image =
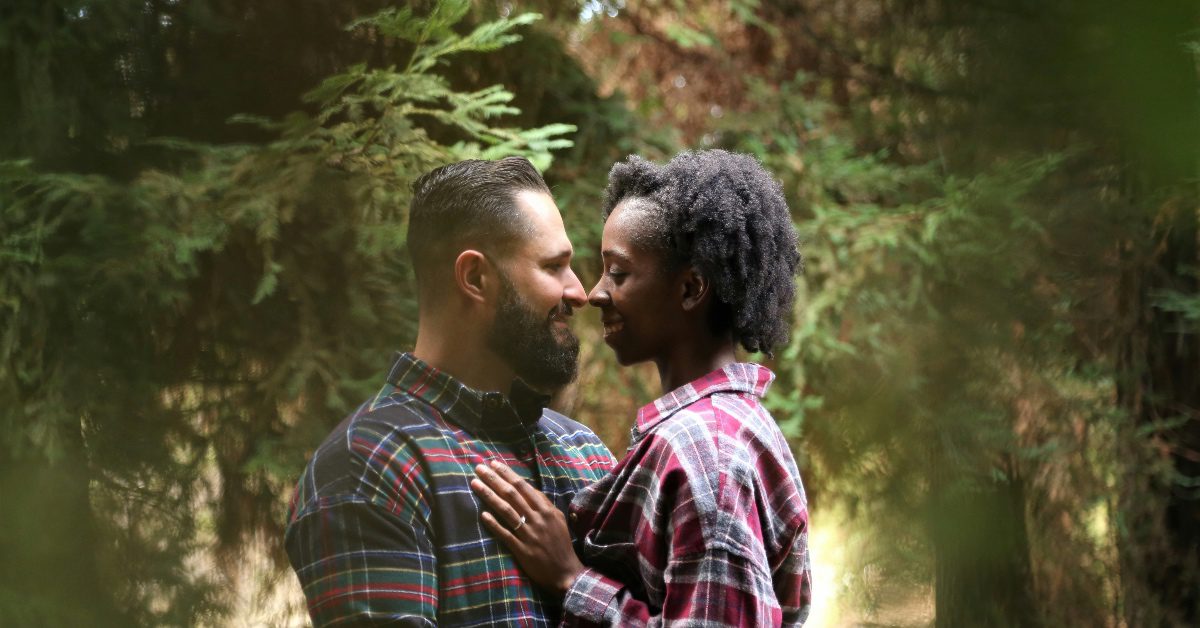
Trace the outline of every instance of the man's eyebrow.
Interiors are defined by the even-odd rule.
[[[553,254],[545,256],[544,260],[557,260],[563,258],[570,258],[573,254],[573,249],[567,248]]]

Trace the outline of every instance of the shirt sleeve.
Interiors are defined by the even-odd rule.
[[[333,492],[299,511],[288,526],[285,541],[288,555],[302,586],[314,626],[436,626],[438,586],[435,554],[428,523],[428,509],[420,469],[405,447],[387,447],[385,443],[374,447],[370,456],[358,457],[351,465],[357,475],[345,479],[354,483],[347,490]]]
[[[808,548],[808,528],[807,509],[794,526],[796,535],[791,544],[791,548],[783,562],[775,571],[775,592],[783,613],[782,626],[799,626],[804,624],[810,611],[811,599],[811,563]]]
[[[692,626],[780,626],[782,618],[767,581],[763,593],[763,577],[755,573],[756,567],[741,553],[720,549],[702,553],[672,558],[666,576],[666,598],[662,609],[656,609],[643,600],[637,598],[623,584],[587,567],[573,584],[564,601],[564,626],[628,626],[632,627],[685,625]]]
[[[663,607],[650,605],[638,588],[630,587],[598,570],[587,566],[569,589],[564,600],[564,626],[780,626],[783,619],[764,549],[754,542],[757,513],[743,510],[755,500],[741,493],[753,490],[747,486],[733,487],[727,475],[714,470],[724,463],[716,457],[708,459],[714,464],[684,469],[674,455],[653,456],[660,490],[646,490],[646,504],[637,507],[640,513],[670,512],[663,522],[641,522],[635,543],[641,556],[653,556],[665,548],[666,555],[661,577]],[[722,511],[721,506],[734,501],[744,509]]]

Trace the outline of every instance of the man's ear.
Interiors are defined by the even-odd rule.
[[[681,272],[680,282],[682,297],[682,304],[684,311],[690,312],[704,307],[712,294],[711,282],[692,265]]]
[[[490,260],[480,251],[468,249],[464,251],[456,258],[454,268],[454,278],[457,290],[468,300],[484,303],[491,298],[490,292],[493,288],[495,269]]]

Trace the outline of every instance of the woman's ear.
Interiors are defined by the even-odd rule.
[[[689,267],[682,271],[681,281],[682,293],[682,305],[685,312],[695,311],[705,306],[711,295],[711,282],[693,266]]]
[[[490,297],[489,293],[492,289],[494,268],[487,256],[480,251],[468,249],[464,251],[456,258],[454,266],[454,275],[457,291],[469,300],[482,303],[488,301]]]

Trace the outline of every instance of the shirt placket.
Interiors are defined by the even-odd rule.
[[[517,458],[528,466],[535,481],[535,485],[541,493],[546,494],[544,462],[541,456],[535,433],[531,426],[519,420],[509,400],[503,394],[492,392],[483,394],[483,404],[484,412],[483,421],[485,425],[495,422],[501,424],[514,422],[520,426],[520,437],[513,451]],[[510,429],[502,429],[506,433],[511,434]]]

